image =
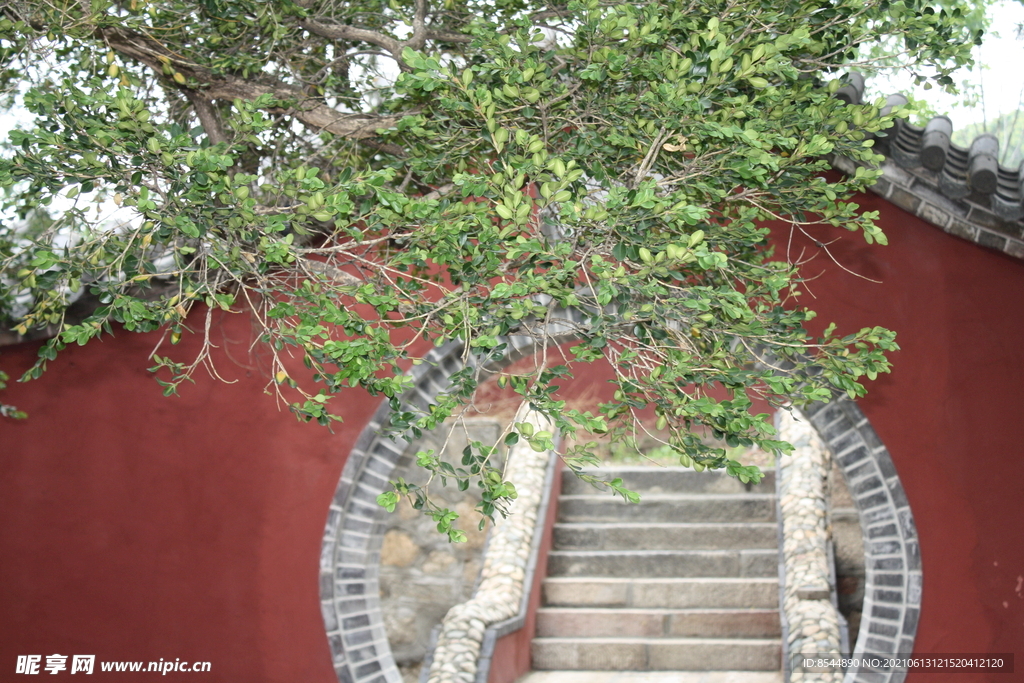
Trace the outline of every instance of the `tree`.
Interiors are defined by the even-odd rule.
[[[945,83],[979,37],[960,25],[958,8],[936,10],[922,0],[799,0],[609,1],[334,0],[54,0],[5,3],[0,24],[6,106],[27,109],[30,123],[14,129],[0,167],[0,183],[7,191],[0,241],[0,313],[22,336],[47,327],[54,333],[28,377],[36,377],[66,344],[84,344],[117,326],[129,331],[166,330],[166,345],[154,356],[160,384],[172,395],[204,359],[175,357],[173,346],[182,334],[200,333],[211,309],[247,308],[275,356],[272,382],[301,419],[331,424],[331,398],[355,385],[392,400],[394,428],[412,433],[432,428],[467,401],[482,377],[481,363],[453,376],[453,388],[425,413],[402,410],[397,399],[409,382],[402,368],[420,360],[415,340],[459,340],[484,363],[503,357],[508,335],[528,335],[550,349],[554,323],[572,332],[571,360],[500,377],[564,431],[627,435],[638,428],[637,411],[650,406],[684,465],[726,469],[746,482],[761,477],[698,438],[701,427],[728,442],[784,451],[765,415],[750,415],[751,397],[804,402],[865,393],[861,380],[889,370],[884,352],[896,348],[892,332],[878,328],[812,337],[803,326],[814,314],[797,303],[799,280],[794,264],[773,259],[763,222],[777,219],[806,232],[821,222],[860,231],[868,242],[885,242],[873,219],[848,200],[877,177],[870,137],[903,111],[880,113],[880,104],[846,105],[832,95],[842,86],[841,69],[873,67],[857,55],[873,44],[899,45],[894,56]],[[516,494],[491,456],[497,445],[476,445],[459,467],[423,453],[420,464],[465,486],[479,479],[487,515]],[[565,408],[552,391],[582,363],[608,358],[617,372],[616,397],[595,415]],[[826,176],[828,153],[868,164],[846,179]],[[288,376],[279,354],[301,352],[316,384]],[[545,448],[552,435],[514,424],[503,438]],[[582,445],[565,456],[576,470],[593,458]],[[422,492],[399,485],[385,505],[408,493],[430,512]],[[727,401],[707,395],[713,385],[728,391]]]

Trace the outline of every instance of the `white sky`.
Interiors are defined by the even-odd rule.
[[[937,112],[949,115],[955,130],[970,124],[993,120],[1001,114],[1015,111],[1024,104],[1024,40],[1017,38],[1017,27],[1024,23],[1024,4],[1016,0],[1003,0],[990,7],[991,26],[985,36],[983,45],[975,48],[976,65],[973,71],[962,70],[952,76],[957,83],[967,80],[981,85],[982,101],[974,106],[963,106],[961,96],[949,95],[937,87],[927,90],[913,85],[913,79],[905,74],[886,79],[875,77],[868,82],[867,87],[871,92],[884,95],[900,92],[928,102]]]

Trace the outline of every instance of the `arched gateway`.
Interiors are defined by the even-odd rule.
[[[341,683],[402,683],[388,644],[379,596],[380,550],[386,528],[385,511],[376,504],[376,497],[389,488],[388,482],[405,448],[380,432],[388,420],[389,406],[384,402],[367,425],[348,458],[329,511],[323,539],[320,568],[321,605],[335,670]],[[865,537],[867,585],[857,651],[883,655],[912,652],[921,598],[921,564],[913,516],[889,453],[855,403],[842,397],[828,404],[816,404],[804,411],[837,460],[855,499]],[[415,384],[402,398],[404,403],[423,410],[448,386],[446,378],[463,368],[463,346],[453,342],[433,351],[425,363],[411,369]],[[849,675],[849,681],[901,682],[903,673],[875,670],[864,677]],[[510,356],[521,357],[535,343],[528,337],[509,338]]]

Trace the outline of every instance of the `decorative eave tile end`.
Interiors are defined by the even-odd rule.
[[[898,118],[894,127],[875,135],[875,148],[887,158],[882,168],[884,175],[871,189],[894,204],[949,233],[1018,258],[1024,258],[1024,162],[1017,169],[999,165],[999,140],[987,132],[976,136],[967,149],[952,143],[953,123],[947,116],[935,116],[922,128]],[[857,104],[863,101],[865,79],[861,74],[851,73],[846,76],[846,84],[836,92],[836,97],[849,104]],[[830,161],[835,169],[847,174],[855,172],[856,162],[836,155]],[[904,95],[896,94],[888,96],[881,116],[909,101]]]

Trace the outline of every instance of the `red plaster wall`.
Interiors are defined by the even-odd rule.
[[[378,402],[355,392],[345,408],[350,418],[332,435],[322,428],[300,424],[261,393],[267,380],[248,351],[248,326],[239,316],[222,316],[216,328],[220,369],[239,382],[230,386],[203,379],[167,400],[145,370],[154,337],[128,334],[65,352],[41,380],[5,391],[5,400],[31,413],[27,422],[0,421],[0,668],[6,681],[18,654],[96,654],[99,660],[187,659],[213,662],[206,681],[334,682],[318,606],[317,559],[326,510],[349,448]],[[847,331],[878,324],[898,330],[902,351],[894,355],[895,372],[877,380],[861,405],[892,454],[918,522],[924,567],[924,600],[916,652],[1024,652],[1024,547],[1019,530],[1024,519],[1024,469],[1019,467],[1024,363],[1019,359],[1024,332],[1024,264],[943,233],[870,194],[860,199],[866,210],[880,209],[891,246],[866,246],[858,236],[839,231],[814,234],[821,241],[844,237],[829,249],[844,267],[882,282],[875,285],[845,272],[821,254],[804,268],[813,277],[806,303]],[[15,377],[34,360],[35,345],[4,349],[1,365]],[[910,675],[910,682],[988,681],[984,675]],[[791,248],[818,249],[799,236]],[[789,237],[782,228],[775,233],[781,251]],[[120,672],[117,681],[151,679]]]
[[[838,229],[813,234],[821,242],[842,238],[829,248],[842,266],[882,283],[873,284],[841,270],[805,238],[794,238],[791,255],[819,253],[803,270],[807,277],[821,276],[805,286],[804,304],[820,313],[817,323],[837,322],[842,333],[877,324],[897,331],[901,351],[893,355],[894,371],[872,383],[860,405],[890,451],[910,501],[920,536],[924,589],[921,619],[916,644],[916,653],[1017,653],[1017,677],[991,674],[910,674],[908,682],[934,683],[1024,679],[1024,531],[1024,476],[1021,428],[1024,423],[1024,263],[944,233],[872,194],[858,199],[864,209],[882,211],[881,225],[891,242],[887,247],[867,246],[861,237]],[[782,256],[790,234],[778,227],[773,236]]]
[[[333,683],[335,678],[318,605],[318,557],[327,510],[349,448],[378,402],[354,391],[345,409],[350,418],[332,434],[318,425],[302,424],[262,392],[269,373],[259,371],[259,357],[249,356],[249,324],[242,316],[218,314],[214,334],[218,369],[235,384],[212,381],[200,370],[197,386],[183,385],[180,397],[166,399],[146,369],[155,336],[124,333],[81,348],[68,348],[39,381],[12,385],[3,398],[30,413],[26,422],[0,421],[0,680],[13,680],[18,654],[95,654],[98,660],[211,661],[210,674],[167,674],[167,680]],[[0,364],[14,378],[34,361],[37,344],[3,349]],[[123,681],[152,680],[155,674],[101,674],[97,663],[95,676]],[[187,336],[181,346],[195,345]]]

